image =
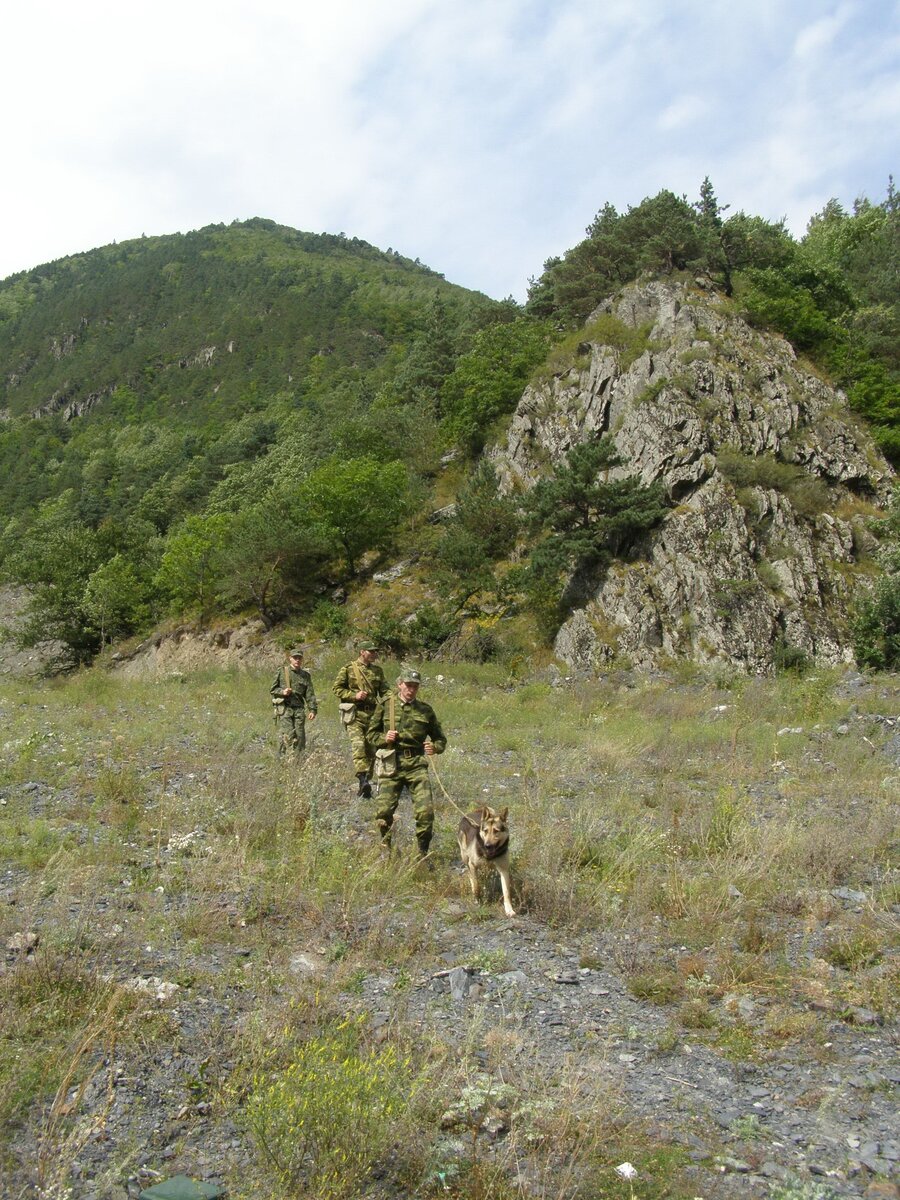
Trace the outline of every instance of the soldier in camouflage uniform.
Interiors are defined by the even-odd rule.
[[[396,773],[390,776],[383,775],[380,780],[376,817],[384,848],[390,850],[393,819],[404,787],[408,788],[412,799],[419,857],[424,859],[428,852],[432,837],[434,816],[433,801],[426,756],[443,753],[446,747],[446,738],[432,706],[417,699],[421,678],[417,671],[404,667],[398,678],[396,692],[381,698],[369,724],[368,741],[374,751],[389,748],[396,749]],[[390,723],[392,699],[394,712],[394,728]]]
[[[315,719],[317,711],[317,703],[310,673],[302,667],[304,653],[301,648],[290,650],[289,660],[278,673],[270,689],[279,737],[278,755],[285,762],[289,754],[296,763],[306,748],[306,721]]]
[[[383,671],[377,663],[378,649],[371,643],[360,647],[358,658],[341,669],[334,682],[332,689],[341,705],[342,717],[350,741],[354,768],[358,782],[357,795],[369,799],[372,794],[374,751],[367,741],[366,734],[377,703],[388,691]],[[344,718],[345,713],[353,718],[349,721]]]

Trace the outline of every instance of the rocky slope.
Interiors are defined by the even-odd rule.
[[[770,671],[779,643],[826,664],[852,660],[847,618],[851,596],[872,546],[864,519],[889,493],[892,470],[850,415],[844,398],[802,365],[785,339],[753,330],[701,279],[693,283],[637,282],[600,306],[590,318],[574,355],[551,378],[525,391],[495,462],[505,489],[528,488],[579,443],[610,433],[625,463],[618,474],[638,474],[644,483],[662,479],[674,507],[629,562],[618,562],[579,599],[557,637],[556,652],[573,667],[595,668],[619,656],[648,667],[676,658],[726,662],[754,672]]]

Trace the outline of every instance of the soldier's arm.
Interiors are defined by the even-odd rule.
[[[274,697],[278,696],[279,697],[283,695],[284,685],[282,679],[281,672],[275,677],[275,680],[270,689],[270,694]]]
[[[435,753],[442,754],[446,748],[447,740],[436,715],[432,709],[429,735],[434,746]]]
[[[317,712],[318,706],[313,683],[311,675],[308,675],[308,680],[306,694],[306,703],[309,713],[314,716]]]
[[[378,704],[369,723],[366,733],[366,739],[373,750],[384,748],[388,744],[385,737],[384,722],[385,724],[386,703],[382,700]]]
[[[349,670],[346,665],[339,672],[332,686],[332,690],[340,702],[346,702],[354,700],[355,696],[355,689],[350,689],[349,678]]]

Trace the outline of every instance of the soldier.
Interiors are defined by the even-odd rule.
[[[374,644],[365,644],[360,647],[358,658],[341,669],[334,682],[332,689],[339,701],[342,721],[346,728],[350,741],[354,768],[358,783],[357,795],[369,799],[372,793],[374,751],[368,744],[366,734],[378,700],[389,692],[381,667],[377,665],[378,649]]]
[[[304,652],[300,647],[289,651],[289,661],[282,667],[270,689],[279,737],[278,757],[285,761],[289,751],[295,763],[299,760],[306,746],[305,720],[314,720],[317,712],[317,703],[310,673],[302,667]]]
[[[409,789],[413,806],[419,859],[427,856],[432,837],[434,816],[433,801],[426,756],[444,753],[446,739],[432,706],[417,699],[421,678],[416,670],[403,667],[397,681],[397,689],[380,700],[369,724],[368,741],[374,752],[395,749],[395,768],[393,774],[381,774],[376,819],[381,833],[382,847],[390,852],[393,819],[404,786]]]

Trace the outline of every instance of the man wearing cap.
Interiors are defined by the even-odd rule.
[[[366,734],[377,703],[388,691],[383,671],[377,663],[378,649],[373,643],[365,643],[360,647],[358,657],[339,671],[332,688],[340,703],[342,722],[345,726],[350,740],[354,769],[358,782],[357,796],[371,798],[374,752],[367,740]]]
[[[314,720],[317,712],[317,703],[311,675],[303,666],[304,653],[301,647],[289,651],[288,660],[278,673],[270,689],[279,737],[278,757],[285,761],[289,752],[296,763],[306,747],[306,720]]]
[[[400,671],[396,690],[380,699],[368,727],[368,741],[373,751],[391,748],[396,750],[396,773],[381,776],[376,817],[384,847],[390,850],[393,819],[404,787],[409,789],[413,806],[418,852],[420,859],[426,858],[432,838],[434,815],[432,794],[427,763],[427,756],[444,753],[447,740],[432,707],[417,698],[421,680],[419,672],[406,666]]]

